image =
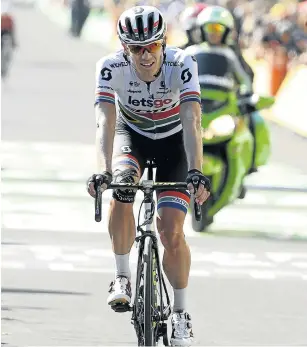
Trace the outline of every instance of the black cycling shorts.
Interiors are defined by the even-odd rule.
[[[118,120],[116,126],[113,150],[113,176],[114,182],[128,182],[135,183],[139,181],[143,174],[145,169],[146,160],[153,159],[157,167],[155,181],[160,182],[185,182],[188,170],[186,154],[184,147],[182,131],[163,139],[153,140],[137,133],[122,121]],[[190,202],[190,193],[186,190],[174,190],[164,191],[157,191],[158,209],[165,207],[176,208],[186,213]],[[135,198],[135,190],[128,189],[124,190],[113,190],[113,197],[118,201],[125,203],[133,203]]]

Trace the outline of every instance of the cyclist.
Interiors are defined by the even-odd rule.
[[[202,164],[202,148],[200,119],[200,88],[197,73],[197,64],[194,58],[180,49],[165,47],[166,23],[160,11],[152,6],[137,6],[123,12],[118,21],[117,30],[123,49],[98,61],[96,68],[96,93],[95,106],[97,130],[96,135],[98,166],[98,171],[103,177],[104,183],[102,187],[106,188],[110,182],[138,182],[143,174],[146,158],[155,159],[157,166],[156,181],[187,181],[189,190],[157,192],[158,203],[157,208],[158,212],[157,225],[164,248],[163,268],[174,290],[174,304],[172,318],[172,345],[190,345],[193,337],[190,317],[186,310],[186,301],[190,262],[190,252],[183,233],[183,226],[190,199],[190,195],[193,191],[192,179],[196,178],[200,182],[195,193],[196,201],[202,204],[209,196],[209,180],[201,174]],[[135,190],[115,190],[110,204],[109,217],[109,231],[115,256],[116,269],[115,278],[111,283],[107,303],[112,306],[121,303],[131,303],[131,293],[129,255],[135,236],[135,224],[133,210]],[[94,174],[88,180],[88,191],[91,196],[95,196],[95,180],[98,175]]]

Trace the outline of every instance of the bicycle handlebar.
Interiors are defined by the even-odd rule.
[[[173,189],[171,190],[187,189],[187,182],[155,182],[146,180],[139,183],[111,183],[107,189],[121,189],[125,188],[130,189],[135,189],[144,191],[148,190],[149,192],[157,190],[166,190]],[[102,195],[101,188],[102,182],[99,181],[95,186],[96,193],[95,200],[95,222],[101,222],[102,199]],[[199,204],[194,201],[194,209],[195,219],[200,222],[201,219],[201,208]]]

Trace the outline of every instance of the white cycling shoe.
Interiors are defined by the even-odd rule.
[[[109,292],[110,293],[107,299],[107,304],[113,306],[119,304],[130,304],[132,295],[131,290],[131,284],[128,278],[124,276],[118,276],[115,280],[111,282]]]
[[[175,312],[173,313],[171,321],[172,325],[172,333],[170,342],[171,346],[190,346],[193,342],[193,334],[192,329],[191,318],[190,316],[187,312],[183,311],[181,312]]]

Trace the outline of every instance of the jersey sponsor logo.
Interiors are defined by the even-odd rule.
[[[112,70],[108,68],[103,68],[101,71],[101,79],[103,80],[110,81],[112,78],[112,73],[111,75]]]
[[[199,81],[200,83],[204,83],[221,86],[230,89],[234,87],[234,82],[232,79],[225,77],[213,75],[200,75],[199,77]]]
[[[98,86],[99,89],[105,89],[112,90],[114,89],[108,86]]]
[[[170,104],[172,101],[172,99],[160,99],[148,100],[144,98],[137,100],[139,99],[133,99],[132,96],[129,96],[128,101],[129,104],[134,106],[153,107],[159,108],[166,105]]]
[[[192,76],[191,71],[190,73],[189,68],[188,68],[184,70],[183,70],[181,74],[181,78],[183,82],[183,84],[187,83],[191,80]]]
[[[168,66],[178,66],[182,67],[184,64],[183,62],[177,61],[165,61],[164,64]]]
[[[117,68],[127,66],[130,64],[127,62],[121,62],[119,63],[114,63],[110,64],[110,67],[113,68]]]
[[[131,86],[135,85],[133,86],[137,87],[140,86],[140,83],[139,83],[135,81],[136,82],[130,81],[129,84]]]
[[[190,88],[185,88],[181,90],[180,89],[180,93],[182,93]]]
[[[167,88],[167,89],[155,92],[158,94],[165,95],[172,92],[171,91],[171,90]]]
[[[122,152],[125,153],[131,153],[132,151],[130,147],[126,145],[125,145],[121,147]]]
[[[141,93],[141,91],[139,90],[133,90],[129,89],[128,91],[127,89],[127,92],[132,93]]]

